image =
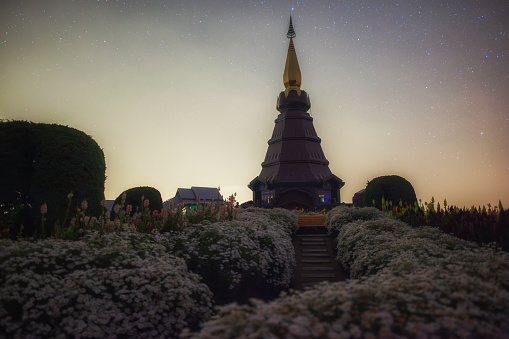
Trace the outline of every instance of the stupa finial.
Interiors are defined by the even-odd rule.
[[[287,38],[295,38],[296,36],[296,34],[293,27],[291,15],[290,16],[290,20],[289,27],[287,35]]]
[[[290,17],[290,22],[288,31],[287,36],[290,39],[286,62],[283,77],[283,81],[285,88],[285,96],[288,97],[289,92],[295,89],[300,97],[301,91],[300,87],[301,83],[301,74],[294,45],[293,43],[293,39],[296,35],[293,26],[291,16]]]

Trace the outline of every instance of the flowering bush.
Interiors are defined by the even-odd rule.
[[[435,199],[432,197],[431,202],[418,205],[416,202],[414,206],[404,205],[400,202],[399,205],[393,205],[392,202],[382,199],[382,210],[395,219],[403,221],[412,226],[417,227],[425,225],[435,227],[448,234],[452,234],[462,239],[476,242],[479,244],[495,242],[505,251],[509,251],[509,209],[504,209],[501,202],[493,208],[488,203],[488,209],[485,206],[476,208],[473,206],[469,209],[452,206],[448,207],[446,199],[443,203],[443,209],[438,202],[435,209]]]
[[[508,330],[507,301],[507,294],[499,290],[495,295],[491,296],[493,284],[484,284],[481,279],[475,279],[466,275],[459,281],[451,280],[446,271],[436,271],[429,275],[425,272],[410,275],[403,279],[392,274],[384,274],[369,277],[361,282],[356,280],[326,284],[315,285],[313,289],[281,297],[270,303],[255,301],[253,306],[231,304],[220,308],[220,315],[205,324],[200,333],[194,333],[194,338],[356,338],[432,338],[469,338],[473,337],[494,338],[505,338]],[[474,292],[474,299],[470,298],[468,294]],[[489,286],[490,290],[478,290]]]
[[[77,208],[75,216],[70,220],[69,225],[64,224],[55,226],[55,237],[63,239],[77,239],[88,231],[113,232],[129,230],[133,230],[144,233],[152,233],[177,231],[182,229],[189,224],[228,221],[234,220],[237,214],[235,195],[231,195],[223,204],[217,204],[212,202],[208,202],[204,204],[198,204],[197,209],[187,208],[183,203],[176,206],[171,205],[168,209],[163,208],[161,211],[155,210],[151,211],[150,206],[150,201],[147,199],[142,199],[140,203],[140,209],[137,214],[132,215],[133,205],[125,205],[126,199],[125,192],[120,198],[119,204],[115,204],[112,211],[114,216],[113,220],[110,220],[110,213],[106,208],[106,200],[101,202],[103,210],[102,214],[98,217],[91,217],[86,215],[87,204],[85,200],[81,205],[81,208]],[[44,219],[47,210],[47,205],[44,213],[42,214]],[[69,215],[70,198],[67,213]]]
[[[299,228],[298,223],[298,214],[288,210],[280,208],[267,209],[250,207],[252,208],[239,210],[238,218],[241,220],[247,220],[254,217],[253,222],[262,223],[262,218],[265,219],[263,223],[276,224],[284,229],[286,233],[290,235],[296,233]]]
[[[86,231],[78,241],[42,240],[36,242],[0,240],[0,336],[19,337],[30,335],[47,337],[60,336],[79,336],[106,337],[116,336],[175,337],[185,326],[195,330],[199,323],[211,315],[211,292],[198,276],[213,290],[215,299],[221,302],[235,299],[240,291],[247,288],[272,289],[281,290],[289,285],[295,263],[294,251],[290,235],[294,220],[293,214],[276,210],[280,224],[272,220],[264,210],[251,210],[240,214],[239,220],[227,222],[196,224],[168,232],[135,232],[134,224],[121,224],[119,219],[115,229],[101,228],[100,232]],[[78,213],[71,225],[87,221],[84,213]],[[106,226],[110,221],[105,217],[103,221]],[[188,272],[188,267],[197,274]],[[143,217],[136,219],[143,222]]]
[[[254,302],[253,306],[239,306],[234,304],[221,308],[221,314],[204,325],[200,333],[195,333],[193,337],[206,338],[277,337],[336,338],[381,337],[438,337],[459,338],[470,337],[505,338],[509,332],[509,255],[489,246],[484,247],[444,234],[437,229],[426,227],[415,229],[401,222],[383,217],[368,221],[338,222],[349,219],[348,211],[336,219],[339,228],[338,245],[338,260],[350,269],[351,276],[357,279],[331,284],[324,283],[306,291],[283,296],[270,303]],[[353,213],[376,216],[374,211],[354,209]]]
[[[269,218],[263,209],[254,209],[249,211],[240,211],[238,220],[234,221],[201,225],[190,225],[178,232],[171,233],[169,237],[173,243],[170,250],[177,255],[186,258],[190,270],[202,276],[205,282],[213,292],[216,300],[221,303],[234,300],[243,289],[252,288],[275,290],[286,288],[290,283],[295,262],[295,256],[289,228],[296,228],[290,224],[292,219],[286,220],[284,212],[278,214],[281,225]]]
[[[167,253],[162,239],[153,236],[136,233],[104,234],[89,234],[79,241],[45,240],[35,242],[0,240],[0,336],[11,337],[113,337],[117,336],[174,337],[185,327],[196,328],[199,323],[211,315],[211,294],[207,286],[199,282],[199,276],[189,272],[183,260]]]
[[[332,234],[333,236],[337,236],[341,228],[345,225],[354,221],[358,221],[359,220],[364,221],[380,219],[390,219],[386,214],[382,213],[377,209],[373,207],[366,207],[362,208],[354,207],[338,206],[330,211],[327,215],[325,223],[325,227],[327,228],[329,234]]]

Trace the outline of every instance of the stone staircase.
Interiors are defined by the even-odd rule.
[[[299,216],[299,230],[293,239],[293,243],[295,250],[296,264],[291,287],[295,290],[301,290],[323,281],[333,282],[346,280],[348,277],[344,270],[335,259],[336,253],[334,239],[328,235],[324,226],[325,216]]]
[[[309,216],[301,215],[298,218],[298,224],[300,228],[305,227],[324,227],[326,218],[326,215],[313,215]]]

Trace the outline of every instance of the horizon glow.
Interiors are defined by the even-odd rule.
[[[376,176],[396,174],[410,180],[419,199],[462,206],[509,204],[509,64],[508,5],[502,1],[481,2],[469,0],[458,3],[421,1],[409,4],[392,1],[321,1],[243,2],[213,3],[205,1],[58,1],[50,2],[6,0],[0,4],[0,118],[67,125],[91,135],[104,150],[107,165],[105,197],[111,201],[129,187],[155,186],[165,200],[173,197],[177,189],[195,186],[220,187],[224,197],[236,192],[239,203],[252,199],[247,185],[260,171],[277,115],[275,98],[284,89],[282,77],[288,44],[289,7],[296,33],[294,42],[302,74],[302,87],[310,96],[312,117],[331,171],[347,183],[341,191],[342,202],[351,202],[352,196]]]

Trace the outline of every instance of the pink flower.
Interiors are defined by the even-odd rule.
[[[41,207],[41,214],[46,214],[47,212],[47,205],[45,202]]]
[[[81,202],[81,209],[85,211],[87,209],[88,205],[87,201],[86,200],[83,200],[82,204]]]
[[[145,200],[144,201],[144,206],[146,209],[149,205],[149,200],[147,199]]]
[[[132,212],[132,205],[127,205],[126,208],[126,213],[129,214]]]
[[[160,215],[157,210],[154,210],[153,213],[154,218],[155,217],[159,217]]]
[[[115,213],[116,215],[118,213],[120,209],[120,204],[119,206],[118,204],[114,206],[113,210]]]
[[[139,225],[139,221],[140,220],[136,219],[133,221],[133,225],[137,228]]]

